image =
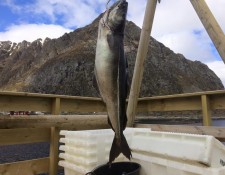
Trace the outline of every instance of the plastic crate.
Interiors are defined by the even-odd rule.
[[[138,152],[144,152],[148,154],[152,154],[169,159],[171,158],[191,162],[198,162],[202,164],[206,165],[210,167],[222,167],[221,163],[225,161],[225,149],[224,145],[212,136],[177,133],[161,132],[151,131],[153,132],[142,133],[138,135],[134,135],[132,139],[131,147],[133,151]],[[145,144],[139,144],[143,142]]]
[[[139,163],[141,166],[141,170],[140,175],[225,175],[225,167],[219,167],[215,168],[209,167],[197,162],[189,162],[181,160],[172,159],[168,159],[156,156],[150,155],[142,154],[135,152],[133,152],[133,156],[132,161]]]
[[[212,136],[208,136],[176,133],[160,132],[151,131],[150,129],[134,128],[127,128],[124,133],[127,139],[129,145],[132,150],[132,161],[139,163],[142,166],[141,171],[141,175],[217,175],[225,175],[225,167],[223,167],[225,163],[225,146]],[[66,144],[60,146],[60,150],[64,152],[59,155],[63,160],[59,161],[59,165],[63,166],[65,170],[65,175],[84,174],[90,171],[99,165],[107,162],[112,142],[115,133],[110,129],[106,129],[104,130],[74,131],[62,131],[59,133],[65,137],[60,139],[60,142]],[[120,155],[115,161],[122,161],[127,160],[124,156]]]
[[[59,157],[63,159],[59,163],[60,166],[66,167],[75,170],[79,173],[86,173],[90,171],[97,166],[101,164],[107,163],[109,158],[109,154],[114,135],[113,129],[104,129],[100,130],[96,130],[76,131],[67,131],[63,130],[59,133],[65,138],[60,138],[60,142],[65,144],[61,145],[59,149],[64,152],[59,154]],[[148,132],[152,131],[149,129],[129,128],[125,128],[124,134],[126,138],[129,145],[131,144],[131,140],[134,135],[140,132]],[[118,161],[127,160],[122,154],[116,159]]]

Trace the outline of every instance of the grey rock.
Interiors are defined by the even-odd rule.
[[[1,42],[0,47],[0,90],[26,91],[30,92],[73,95],[82,96],[98,96],[97,88],[93,83],[93,75],[98,23],[100,16],[89,25],[66,34],[57,39],[52,39],[46,38],[42,45],[42,40],[38,39],[31,43],[24,41],[21,43]],[[218,90],[224,89],[221,80],[204,64],[198,61],[190,61],[180,54],[176,54],[161,43],[157,42],[154,38],[151,38],[148,49],[152,51],[148,53],[144,66],[144,72],[141,90],[141,96],[147,96],[164,95],[199,91]],[[141,29],[132,22],[128,21],[126,25],[124,42],[125,54],[128,59],[129,69],[129,85],[131,82],[139,40]]]

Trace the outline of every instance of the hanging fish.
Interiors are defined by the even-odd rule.
[[[124,55],[124,31],[126,19],[128,4],[125,0],[120,0],[115,2],[111,7],[107,9],[99,23],[97,45],[96,51],[95,66],[95,74],[100,93],[101,96],[106,105],[107,110],[108,114],[108,120],[109,124],[115,133],[114,139],[111,148],[109,158],[109,164],[117,157],[122,153],[129,159],[131,158],[131,151],[123,133],[125,129],[127,121],[126,110],[127,84],[127,61]]]

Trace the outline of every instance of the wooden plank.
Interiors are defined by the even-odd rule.
[[[68,112],[105,112],[106,109],[104,104],[100,98],[83,97],[69,96],[65,96],[46,94],[22,93],[0,92],[0,111],[9,111],[13,110],[18,111],[32,111],[30,110],[38,111],[42,111],[51,112],[52,108],[52,100],[56,98],[60,98],[61,106],[61,111]],[[179,94],[163,96],[151,97],[139,98],[138,102],[138,106],[139,110],[142,109],[146,111],[154,111],[163,109],[162,103],[168,102],[165,100],[171,99],[174,103],[175,99],[180,99],[189,101],[193,98],[200,98],[201,95],[209,95],[211,102],[211,109],[225,109],[225,91],[208,91],[206,92],[191,93],[183,94]],[[190,109],[196,110],[196,108],[199,108],[199,105],[196,107],[195,103],[190,105],[187,101],[187,105],[183,105]],[[160,104],[158,107],[158,103]],[[172,107],[175,108],[176,106]]]
[[[58,147],[59,149],[59,129],[56,127],[51,127],[50,147],[50,156],[49,171],[49,175],[55,175],[57,174],[58,164],[59,157],[58,156],[59,152]],[[52,102],[52,114],[55,115],[59,115],[61,110],[60,98],[54,98]]]
[[[6,96],[4,95],[0,97],[0,111],[43,111],[50,112],[51,110],[51,99],[38,97],[17,96]]]
[[[59,98],[74,99],[74,100],[78,99],[82,99],[95,101],[99,101],[100,100],[101,102],[101,99],[96,97],[90,97],[74,96],[63,95],[47,94],[35,93],[19,92],[5,91],[1,91],[0,94],[0,96],[18,96],[33,97],[49,98]]]
[[[139,95],[142,80],[144,68],[144,62],[146,58],[147,55],[151,32],[155,13],[156,6],[157,4],[157,0],[148,0],[147,3],[145,13],[142,30],[141,29],[141,34],[137,53],[135,65],[132,82],[130,92],[127,109],[128,122],[127,126],[132,126],[134,122],[135,116],[136,114],[137,102]]]
[[[80,100],[97,101],[102,101],[101,98],[93,97],[74,96],[63,95],[47,94],[34,93],[20,92],[4,91],[0,91],[0,96],[17,96],[34,97],[49,98],[53,99],[51,98],[71,99],[78,100],[82,99]],[[219,94],[225,94],[225,90],[218,90],[214,91],[204,91],[191,93],[177,94],[161,96],[149,97],[140,98],[140,99],[151,98],[174,98],[178,97],[193,96],[200,96],[206,94],[204,95]]]
[[[43,115],[25,116],[21,116],[17,115],[19,116],[1,116],[0,119],[0,129],[4,129],[23,128],[44,128],[57,127],[61,129],[67,129],[69,128],[77,130],[92,129],[100,129],[107,128],[108,124],[106,115]]]
[[[33,93],[17,92],[12,92],[2,91],[4,92],[0,92],[1,99],[3,97],[37,97],[50,99],[57,98],[63,99],[78,100],[83,100],[95,102],[97,101],[102,102],[101,98],[91,97],[73,96],[62,95],[48,94]],[[207,95],[225,95],[225,90],[217,90],[215,91],[207,91],[190,93],[178,94],[169,95],[161,96],[147,97],[139,98],[139,100],[147,100],[152,99],[150,100],[157,99],[173,98],[186,97],[196,96]],[[10,99],[9,101],[11,101]]]
[[[225,94],[225,90],[218,90],[214,91],[204,91],[200,92],[188,93],[179,94],[167,95],[161,96],[145,97],[139,98],[139,101],[148,100],[166,99],[179,98],[191,97],[205,95],[221,95]]]
[[[23,161],[12,163],[0,164],[0,174],[3,175],[34,175],[43,173],[47,173],[48,172],[49,164],[49,158],[47,157],[48,158],[43,158],[32,160]]]
[[[139,112],[143,112],[162,111],[172,111],[191,110],[201,110],[201,98],[197,96],[193,96],[195,97],[176,98],[166,99],[157,99],[139,100],[138,102],[138,106],[137,111]]]
[[[210,103],[211,109],[215,110],[216,109],[225,109],[225,94],[212,94],[214,95],[209,95],[210,99]]]
[[[193,6],[201,21],[209,35],[215,46],[221,57],[225,64],[225,36],[221,28],[210,10],[205,1],[206,0],[190,0]]]
[[[202,106],[203,121],[203,125],[206,126],[210,126],[212,125],[211,112],[210,106],[209,99],[207,95],[203,95],[201,96]]]
[[[58,168],[58,164],[59,156],[58,158],[59,153],[59,149],[58,151],[59,145],[59,129],[55,127],[51,127],[51,132],[50,149],[50,158],[49,162],[50,160],[49,167],[49,175],[56,175],[57,173]]]
[[[177,125],[168,125],[150,124],[136,124],[135,127],[140,128],[151,128],[153,132],[154,131],[161,131],[170,132],[185,133],[194,134],[207,135],[211,135],[219,139],[224,139],[225,137],[225,127],[200,126],[195,126]]]
[[[87,106],[95,106],[93,110],[94,111],[86,111],[89,112],[95,112],[94,110],[99,108],[101,106],[104,106],[104,104],[100,98],[90,97],[89,97],[67,96],[63,95],[41,94],[33,93],[11,92],[0,92],[0,111],[40,111],[51,112],[52,108],[52,100],[56,99],[65,99],[65,101],[69,100],[68,101],[73,104],[74,103],[79,104],[82,100],[82,104],[77,106],[79,108],[75,108],[77,113],[78,112],[83,112],[81,111],[87,112],[84,110],[89,109]],[[62,105],[64,106],[66,110],[69,108],[68,112],[72,111],[73,112],[74,111],[73,107],[75,107],[72,105],[68,107],[67,108],[67,104]],[[81,106],[81,110],[80,111],[79,106]],[[103,107],[103,108],[105,112],[105,107]],[[95,104],[97,103],[98,105]]]
[[[50,140],[50,129],[48,128],[18,128],[16,129],[0,129],[0,139],[1,137],[0,145],[4,145],[19,144],[29,143],[42,142],[49,142]]]
[[[69,99],[61,99],[61,110],[64,112],[106,112],[106,108],[104,103],[102,102],[104,101],[96,100],[97,101],[82,99],[77,100]]]

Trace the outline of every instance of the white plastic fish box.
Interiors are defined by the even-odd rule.
[[[75,131],[69,131],[63,130],[59,133],[65,138],[60,138],[60,142],[65,144],[61,145],[59,149],[64,152],[59,154],[59,157],[63,159],[58,164],[68,169],[64,171],[70,172],[71,170],[83,174],[88,172],[92,170],[97,166],[108,162],[109,158],[109,154],[114,135],[113,129],[103,129],[101,130],[97,130]],[[150,129],[132,128],[125,128],[124,134],[129,145],[134,134],[138,134],[140,132],[150,132]],[[119,161],[126,160],[124,156],[120,155],[116,160]]]
[[[141,167],[140,175],[225,175],[225,167],[221,166],[216,168],[208,167],[200,163],[196,162],[189,162],[181,160],[171,159],[150,155],[146,155],[140,154],[133,152],[133,157],[132,161],[139,163]]]
[[[198,162],[207,166],[212,167],[221,167],[221,162],[225,161],[225,146],[220,142],[212,136],[205,135],[185,134],[181,133],[177,133],[161,132],[152,131],[144,133],[146,132],[141,133],[140,131],[138,135],[133,135],[131,145],[132,150],[136,152],[144,152],[147,154],[153,154],[157,156],[162,157],[169,159],[177,159],[190,162]]]
[[[133,135],[131,144],[130,146],[132,150],[132,160],[140,164],[141,164],[141,175],[207,175],[225,175],[225,169],[224,165],[225,159],[225,146],[212,136],[208,136],[176,133],[160,132],[150,131],[152,132],[142,133],[140,131],[138,135]]]
[[[141,175],[217,175],[225,175],[225,170],[223,166],[225,161],[225,146],[222,144],[212,136],[207,136],[186,134],[159,132],[150,131],[149,129],[133,128],[126,128],[125,135],[132,151],[132,160],[141,164]],[[76,131],[61,131],[60,134],[66,137],[59,140],[66,145],[60,146],[60,150],[65,151],[59,155],[63,160],[59,162],[59,165],[63,166],[65,170],[65,175],[79,174],[83,174],[88,172],[97,166],[105,163],[108,161],[109,151],[114,135],[113,131],[109,129],[109,130]],[[120,156],[117,160],[120,161],[125,160],[124,156]]]

